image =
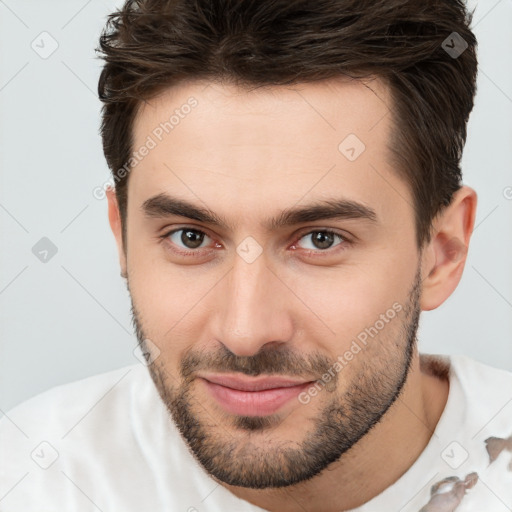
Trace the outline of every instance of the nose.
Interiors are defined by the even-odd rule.
[[[214,337],[236,355],[243,356],[255,355],[264,345],[285,343],[291,339],[293,332],[292,308],[293,304],[293,294],[277,275],[277,271],[269,269],[263,253],[253,262],[249,263],[237,255],[233,267],[217,290],[215,310]]]

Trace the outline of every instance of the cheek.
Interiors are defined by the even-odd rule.
[[[400,260],[388,254],[387,257],[330,270],[325,269],[313,271],[295,280],[294,291],[304,304],[303,309],[306,313],[299,316],[301,329],[311,334],[313,328],[317,334],[316,340],[321,342],[325,351],[338,353],[347,349],[360,333],[376,325],[377,329],[390,335],[398,328],[398,313],[404,309],[415,274],[415,267],[410,264],[413,260],[412,256],[404,260]],[[398,266],[395,261],[408,261],[407,265]]]
[[[145,335],[155,343],[167,360],[177,360],[190,345],[201,339],[201,333],[209,316],[205,308],[211,302],[210,293],[221,276],[197,267],[180,268],[166,261],[163,251],[149,251],[142,245],[131,244],[129,258],[130,293],[139,314]]]
[[[277,269],[282,280],[289,286],[293,293],[286,287],[268,288],[274,293],[282,294],[281,313],[292,316],[297,329],[304,333],[309,343],[308,349],[316,349],[326,353],[339,354],[344,352],[358,335],[376,324],[396,304],[404,307],[416,273],[414,249],[394,244],[387,244],[358,252],[336,267],[322,267],[310,265],[286,266]],[[137,308],[147,337],[154,340],[167,357],[177,359],[188,349],[203,340],[209,324],[225,303],[225,294],[219,295],[222,286],[218,283],[228,269],[222,265],[215,267],[201,265],[181,267],[169,261],[162,245],[153,240],[143,239],[128,235],[128,266],[130,277],[130,292]],[[380,336],[392,335],[399,322],[396,318],[385,326]],[[390,251],[389,245],[394,245],[394,252]]]

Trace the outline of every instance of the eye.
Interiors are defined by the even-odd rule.
[[[205,233],[199,230],[190,228],[181,228],[170,232],[163,236],[179,248],[186,250],[182,252],[194,251],[195,249],[199,249],[206,238],[212,240]]]
[[[316,250],[324,251],[337,246],[342,244],[340,243],[348,241],[341,235],[331,230],[315,230],[305,234],[298,240],[308,239],[308,237],[311,241],[311,247],[305,247],[301,245],[300,246],[305,249],[308,250],[318,251]],[[333,244],[337,237],[341,241],[337,244]]]
[[[164,242],[168,243],[171,251],[184,256],[199,256],[205,252],[200,249],[211,249],[211,245],[212,239],[203,231],[190,227],[177,228],[160,236]],[[318,229],[302,234],[296,243],[291,246],[292,249],[299,247],[310,253],[330,253],[329,249],[339,246],[340,251],[344,249],[346,244],[350,244],[350,240],[341,234],[329,229]],[[310,239],[309,247],[301,241]],[[215,246],[221,248],[220,244],[216,243]]]

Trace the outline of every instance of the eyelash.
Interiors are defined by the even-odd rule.
[[[315,250],[307,249],[302,250],[309,255],[319,256],[319,254],[324,254],[326,253],[330,255],[334,252],[335,253],[342,251],[346,249],[346,245],[350,245],[352,243],[346,236],[331,229],[324,229],[318,228],[303,233],[298,236],[297,241],[291,245],[294,246],[303,238],[314,233],[322,233],[335,236],[341,239],[341,242],[332,248],[323,250],[319,249]],[[159,237],[162,241],[166,241],[173,234],[182,231],[190,230],[200,234],[204,234],[210,238],[208,234],[201,230],[191,227],[184,226],[180,228],[169,231]],[[177,249],[175,245],[171,242],[170,242],[173,246],[172,251],[182,256],[193,257],[204,255],[200,249],[190,250]],[[343,246],[337,249],[335,249],[340,246]]]

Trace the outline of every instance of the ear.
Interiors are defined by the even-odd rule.
[[[126,266],[126,256],[124,248],[122,233],[122,224],[117,199],[114,188],[108,187],[106,191],[106,194],[108,202],[108,213],[110,226],[116,240],[121,270],[121,276],[125,278],[127,277]]]
[[[422,262],[424,274],[421,299],[420,304],[423,311],[432,310],[440,306],[453,292],[460,281],[465,264],[471,235],[473,230],[476,212],[477,200],[476,192],[468,186],[462,186],[454,195],[450,204],[436,218],[433,223],[431,242],[423,250]]]

